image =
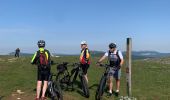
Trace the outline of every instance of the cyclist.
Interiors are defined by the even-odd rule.
[[[101,57],[101,58],[98,62],[99,65],[102,61],[108,57],[108,60],[110,67],[108,75],[108,79],[107,84],[108,82],[109,92],[108,90],[110,97],[112,94],[113,84],[112,80],[113,82],[113,77],[115,78],[116,82],[116,89],[115,93],[117,97],[119,94],[120,81],[121,73],[121,66],[123,65],[124,59],[123,61],[123,56],[121,52],[122,51],[117,50],[116,48],[116,44],[114,43],[110,43],[109,46],[109,50],[105,53],[103,57]],[[115,71],[113,70],[116,69]]]
[[[19,59],[20,49],[18,47],[15,51],[15,57],[18,57]]]
[[[87,44],[87,42],[86,41],[82,41],[81,44],[81,50],[82,48],[80,56],[80,62],[83,72],[83,73],[85,76],[87,83],[88,83],[87,71],[90,65],[90,60],[89,62],[90,55],[89,50]]]
[[[38,68],[37,74],[38,72],[37,82],[37,86],[36,99],[34,100],[40,100],[40,92],[42,91],[41,100],[46,100],[45,94],[47,89],[49,76],[50,74],[50,68],[51,70],[50,66],[51,68],[50,61],[51,61],[50,58],[50,52],[48,50],[44,49],[45,45],[45,41],[43,40],[39,40],[37,44],[39,48],[39,49],[34,55],[31,62],[33,64],[37,64]],[[41,90],[42,81],[44,84],[42,90]]]

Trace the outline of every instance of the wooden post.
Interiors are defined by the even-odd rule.
[[[132,39],[131,38],[127,38],[127,46],[126,59],[126,72],[127,86],[127,93],[130,98],[132,96],[131,89],[132,88],[131,85],[131,73],[132,75],[131,71],[131,67],[132,63],[131,65],[132,61]]]

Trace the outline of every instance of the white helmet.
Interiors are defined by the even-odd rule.
[[[82,45],[87,44],[87,42],[86,41],[82,41],[81,44]]]

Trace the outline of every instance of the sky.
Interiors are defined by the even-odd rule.
[[[170,39],[170,0],[0,0],[0,54],[12,52],[19,47],[21,50],[21,52],[33,53],[38,49],[37,45],[37,41],[42,39],[46,41],[46,48],[52,52],[57,53],[76,54],[80,52],[80,42],[84,40],[87,41],[90,50],[94,50],[105,51],[108,49],[108,44],[112,42],[116,43],[119,50],[126,51],[126,38],[132,38],[133,44],[133,50],[135,51],[152,50],[162,52],[170,52],[170,45],[169,47]]]

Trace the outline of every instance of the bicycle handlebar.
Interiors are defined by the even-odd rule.
[[[111,67],[107,64],[99,64],[100,67]]]
[[[73,66],[73,67],[77,65],[78,66],[81,64],[79,63],[72,63],[72,64],[68,62],[63,62],[61,63],[57,63],[58,65],[62,64],[60,65],[69,66]]]
[[[114,66],[112,67],[108,64],[101,64],[100,62],[99,66],[101,67],[105,67],[106,69],[109,68],[113,68],[115,70],[119,69],[118,68]]]
[[[79,65],[81,64],[79,63],[73,63],[72,66]]]

